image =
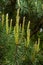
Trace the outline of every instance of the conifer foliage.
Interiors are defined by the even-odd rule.
[[[10,11],[8,7],[8,11],[7,9],[8,12],[5,16],[4,10],[3,13],[1,15],[0,30],[0,65],[43,65],[43,29],[39,30],[38,31],[36,35],[33,35],[31,38],[31,27],[33,32],[34,25],[36,22],[38,23],[36,19],[38,16],[39,19],[42,15],[43,17],[43,10],[42,12],[43,8],[43,5],[41,9],[41,6],[43,4],[41,4],[43,1],[41,0],[16,0],[18,1],[12,0],[10,0],[6,1],[8,0],[3,0],[5,4],[5,1],[10,2],[6,4],[6,5],[10,3],[10,6],[12,2],[13,3],[12,6],[14,6],[14,2],[16,2],[17,5],[15,5],[16,7],[14,8],[17,8],[16,14],[17,13],[15,17],[16,20],[15,21],[16,23],[14,27],[12,26],[13,20],[12,16],[11,18],[9,21],[9,12],[11,13],[11,11],[13,14],[14,15],[14,13],[13,13],[15,11],[13,9],[13,12],[12,11],[11,9]],[[21,24],[19,24],[20,22],[20,15],[24,16],[23,17],[22,23],[23,22],[21,27]],[[28,21],[28,22],[26,29],[26,34],[25,32],[25,22]],[[25,13],[28,17],[27,12],[29,15],[28,19],[29,18],[28,20],[27,20],[26,15],[25,17]],[[35,20],[34,21],[33,18],[31,17],[35,16]],[[2,2],[2,0],[0,0],[1,4]],[[43,19],[42,22],[40,23],[43,23]],[[34,23],[33,25],[32,20]],[[9,23],[10,20],[10,22],[10,25]],[[31,26],[32,23],[32,28]],[[37,4],[38,2],[38,6]],[[37,17],[36,16],[37,13]],[[26,35],[26,38],[25,36]]]

